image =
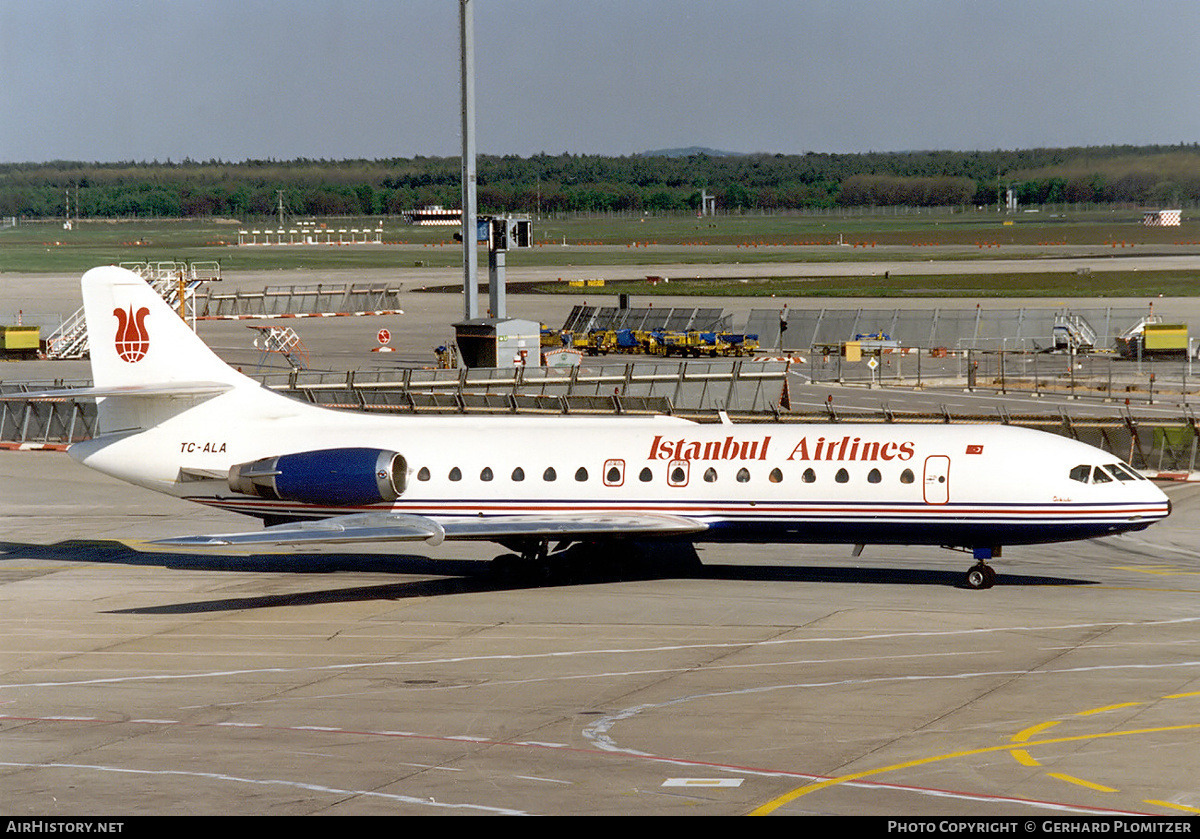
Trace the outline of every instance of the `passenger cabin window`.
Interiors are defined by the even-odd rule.
[[[461,470],[457,467],[453,467],[449,473],[449,481],[460,481],[462,477]]]
[[[743,467],[737,471],[736,478],[737,482],[742,483],[750,482],[750,473],[748,469]]]
[[[431,476],[430,470],[426,467],[421,467],[418,472],[417,477],[419,481],[426,481],[430,480]]]
[[[489,467],[484,467],[480,474],[480,480],[486,482],[493,480],[493,470]]]
[[[900,475],[900,482],[906,484],[910,484],[914,482],[914,474],[911,469],[905,468]]]
[[[778,483],[782,482],[783,478],[782,471],[777,467],[773,468],[769,474],[769,480],[774,483]]]
[[[574,477],[577,482],[585,482],[588,478],[588,474],[586,468],[581,467],[577,469]]]
[[[525,475],[524,470],[520,467],[516,467],[513,471],[511,476],[511,480],[515,482],[519,482],[525,480]]]
[[[845,468],[839,468],[835,476],[835,480],[840,483],[845,483],[849,481],[849,474]]]
[[[639,476],[639,480],[642,482],[648,482],[652,481],[653,477],[651,469],[649,467],[645,467],[640,471]]]
[[[811,468],[806,468],[802,474],[802,481],[806,483],[812,483],[816,481],[816,475],[814,470]]]
[[[553,467],[547,467],[543,474],[543,480],[549,482],[556,481],[556,473]]]
[[[703,480],[710,483],[717,481],[717,471],[712,467],[708,467],[704,473]]]
[[[868,482],[873,483],[880,483],[882,479],[880,471],[876,468],[872,468],[868,474]]]

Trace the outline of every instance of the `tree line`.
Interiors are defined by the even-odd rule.
[[[1022,204],[1067,203],[1126,203],[1161,205],[1200,201],[1200,149],[1194,144],[1173,146],[1125,146],[973,152],[931,151],[851,154],[647,155],[612,157],[589,155],[482,156],[477,160],[479,210],[485,213],[641,212],[674,213],[698,210],[704,192],[724,211],[779,211],[835,207],[993,205],[1011,187]],[[229,217],[243,219],[272,216],[281,190],[286,210],[293,215],[395,215],[428,205],[459,206],[461,174],[458,157],[419,157],[376,160],[278,160],[90,163],[66,161],[0,164],[0,216],[62,217],[67,197],[84,217]]]

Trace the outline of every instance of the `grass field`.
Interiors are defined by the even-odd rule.
[[[906,278],[857,278],[746,280],[737,276],[736,265],[809,262],[923,261],[1058,256],[1079,248],[1106,253],[1150,246],[1161,252],[1200,253],[1200,222],[1188,221],[1176,228],[1144,228],[1139,210],[1063,214],[1027,213],[1008,218],[992,211],[862,215],[580,218],[534,220],[536,247],[507,254],[512,278],[522,266],[588,267],[667,264],[730,265],[729,281],[678,281],[655,288],[640,282],[627,289],[610,282],[610,289],[665,294],[873,296],[969,295],[973,296],[1118,295],[1147,288],[1147,272],[1104,272],[1082,277],[1063,272]],[[225,272],[277,269],[359,269],[460,266],[462,248],[453,241],[454,228],[417,228],[390,218],[384,222],[383,245],[331,246],[237,246],[239,229],[266,229],[275,225],[243,225],[235,221],[84,221],[69,232],[58,222],[25,223],[0,231],[0,273],[80,273],[96,265],[122,262],[219,261]],[[1191,296],[1200,293],[1200,278],[1188,272],[1154,272],[1154,293]],[[337,219],[326,222],[330,228],[375,228],[376,219]],[[536,290],[558,291],[555,285]]]
[[[774,278],[678,279],[652,285],[646,281],[605,281],[604,294],[631,293],[640,297],[662,295],[734,296],[739,297],[964,297],[993,298],[1016,297],[1128,297],[1133,289],[1141,296],[1187,297],[1200,295],[1200,278],[1196,273],[1183,271],[1131,272],[1107,272],[1080,276],[1073,273],[1009,273],[884,278],[874,275],[809,278],[785,277]],[[510,292],[563,293],[578,294],[581,290],[565,282],[510,285]]]

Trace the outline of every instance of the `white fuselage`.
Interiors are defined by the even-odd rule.
[[[699,424],[671,418],[423,417],[373,416],[316,407],[264,392],[239,389],[208,400],[132,437],[103,437],[72,447],[71,454],[87,465],[145,487],[271,521],[318,518],[387,509],[431,518],[542,515],[566,512],[667,514],[703,521],[709,528],[695,540],[938,544],[969,547],[1085,538],[1144,527],[1168,514],[1168,499],[1151,483],[1113,466],[1104,481],[1078,480],[1079,466],[1104,467],[1118,459],[1093,447],[1045,433],[997,425]],[[404,489],[395,501],[351,506],[261,498],[232,491],[224,477],[231,466],[270,456],[350,446],[396,451],[405,461]]]

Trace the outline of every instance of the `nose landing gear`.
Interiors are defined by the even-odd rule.
[[[992,567],[982,562],[979,562],[968,570],[965,577],[966,587],[973,589],[984,589],[992,587],[995,583],[996,577],[996,572]]]
[[[1001,555],[1001,548],[997,546],[989,548],[973,548],[973,555],[977,563],[966,572],[965,583],[968,588],[977,590],[991,588],[996,582],[996,572],[986,561]]]

